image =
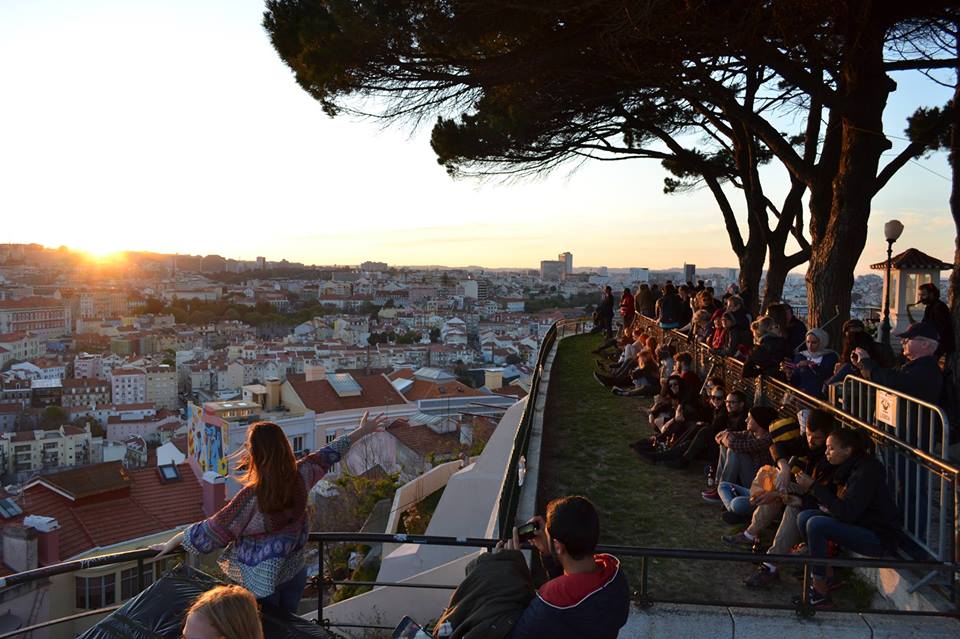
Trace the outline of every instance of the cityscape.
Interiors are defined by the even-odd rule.
[[[0,639],[630,639],[669,635],[723,639],[784,633],[800,636],[957,638],[960,626],[960,7],[946,0],[793,2],[617,0],[607,2],[239,0],[160,2],[9,0],[0,4],[0,140]]]

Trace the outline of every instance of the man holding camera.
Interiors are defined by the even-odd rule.
[[[939,400],[943,382],[943,376],[935,356],[939,346],[939,335],[935,327],[927,322],[918,322],[910,326],[905,332],[898,334],[902,341],[903,353],[906,361],[899,366],[892,368],[882,368],[864,348],[856,348],[851,355],[852,362],[866,379],[925,401],[936,404]]]

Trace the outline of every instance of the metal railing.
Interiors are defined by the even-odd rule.
[[[86,570],[124,564],[136,561],[137,575],[137,594],[146,588],[145,565],[157,556],[157,551],[149,549],[128,551],[63,562],[13,574],[0,579],[0,591],[45,580],[55,576]],[[88,610],[59,618],[44,621],[1,634],[0,639],[7,639],[27,634],[59,624],[110,613],[120,608],[124,604],[120,603],[96,609]],[[184,553],[180,550],[175,555]],[[154,569],[154,576],[158,578]]]
[[[896,559],[836,558],[814,558],[808,555],[786,555],[682,549],[605,545],[599,545],[595,552],[608,553],[621,558],[631,557],[640,559],[640,573],[632,599],[639,605],[645,608],[657,603],[727,607],[758,608],[794,611],[800,617],[812,617],[816,611],[809,603],[812,566],[828,566],[844,568],[892,568],[900,570],[917,570],[954,575],[958,566],[951,562],[923,561]],[[795,603],[783,604],[734,601],[721,596],[711,600],[676,598],[660,598],[650,587],[650,573],[655,559],[690,561],[713,561],[756,564],[762,561],[785,565],[802,567],[801,591]],[[357,586],[455,590],[458,584],[447,584],[338,580],[326,576],[323,564],[324,545],[331,543],[357,543],[367,545],[382,543],[400,543],[481,548],[491,551],[497,544],[499,539],[464,538],[417,535],[397,535],[362,533],[311,533],[310,540],[319,544],[320,571],[315,584],[318,590],[317,623],[325,628],[355,628],[382,630],[393,630],[394,626],[359,623],[335,623],[324,617],[323,599],[328,588],[335,586]],[[937,612],[878,609],[869,611],[859,608],[831,608],[831,611],[856,613],[873,612],[877,614],[960,618],[960,611]],[[956,602],[956,581],[952,580],[952,600]]]
[[[932,404],[854,376],[848,376],[844,382],[842,402],[814,397],[780,380],[768,377],[742,378],[743,363],[736,359],[714,354],[708,345],[691,340],[684,333],[659,328],[653,319],[637,315],[638,320],[664,342],[673,344],[678,350],[692,353],[701,373],[723,376],[727,390],[738,389],[756,401],[764,401],[786,412],[804,408],[827,410],[841,423],[868,433],[875,443],[879,457],[884,461],[887,477],[903,516],[902,534],[922,552],[934,560],[960,562],[960,469],[946,457],[950,434],[949,422],[943,410]],[[896,401],[896,417],[891,425],[877,418],[876,398],[878,391],[882,398],[894,397]],[[932,572],[909,588],[911,593],[926,584],[937,575]]]
[[[520,459],[526,455],[532,431],[533,415],[536,407],[544,364],[557,341],[569,336],[583,333],[592,327],[592,320],[588,318],[578,318],[569,320],[561,320],[553,324],[545,334],[540,346],[535,370],[531,380],[530,389],[511,452],[506,471],[502,490],[498,505],[497,524],[497,535],[512,527],[512,523],[515,519],[522,486],[519,480],[520,470]]]

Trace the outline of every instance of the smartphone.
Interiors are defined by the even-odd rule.
[[[427,632],[409,616],[405,616],[401,621],[395,629],[391,639],[434,639],[432,635]]]
[[[795,474],[802,471],[798,470],[794,471],[793,469],[800,467],[800,458],[796,455],[789,458],[787,462],[788,466],[791,470]]]
[[[528,541],[535,536],[538,530],[536,522],[532,521],[518,527],[518,537],[520,542]]]

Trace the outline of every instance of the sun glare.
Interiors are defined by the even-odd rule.
[[[107,265],[115,264],[123,261],[124,255],[122,251],[110,250],[104,250],[102,251],[86,249],[82,251],[88,261],[94,264]]]

